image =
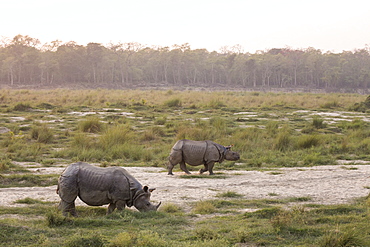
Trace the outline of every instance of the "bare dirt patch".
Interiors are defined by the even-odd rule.
[[[164,168],[144,167],[125,167],[141,184],[156,188],[152,195],[153,202],[163,201],[161,203],[174,203],[186,208],[189,203],[202,200],[215,199],[217,195],[223,192],[232,191],[242,195],[247,199],[278,199],[296,197],[307,197],[312,199],[305,203],[328,204],[336,204],[349,203],[357,198],[367,196],[370,191],[370,167],[369,162],[360,165],[353,163],[334,166],[325,166],[290,168],[281,168],[265,171],[216,171],[216,175],[223,174],[218,178],[208,178],[203,176],[198,178],[182,178],[183,172],[175,172],[173,176],[169,176]],[[15,206],[28,206],[15,203],[16,200],[23,199],[27,197],[40,200],[58,203],[59,199],[55,186],[45,187],[17,187],[0,189],[0,206],[10,207]],[[34,174],[60,174],[64,168],[60,167],[33,168]],[[85,205],[82,201],[77,200],[76,205]]]

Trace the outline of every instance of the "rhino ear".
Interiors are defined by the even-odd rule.
[[[227,150],[231,150],[231,148],[235,145],[233,144],[230,145],[225,147]]]
[[[157,188],[152,188],[148,190],[150,191],[148,192],[152,192]]]
[[[149,186],[144,186],[143,188],[144,192],[146,192],[147,193],[149,188],[147,187]]]

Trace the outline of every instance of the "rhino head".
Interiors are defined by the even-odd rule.
[[[142,191],[138,194],[134,200],[134,206],[141,212],[152,211],[156,211],[159,207],[161,204],[161,202],[157,205],[152,204],[150,201],[151,192],[155,190],[155,188],[151,189],[148,188],[148,186],[144,186]]]
[[[231,151],[231,149],[232,145],[231,145],[224,147],[226,148],[225,153],[225,159],[231,161],[236,161],[240,159],[240,156],[238,152]]]

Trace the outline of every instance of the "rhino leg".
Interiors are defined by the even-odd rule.
[[[107,212],[107,215],[112,213],[115,209],[116,208],[116,204],[112,202],[112,203],[109,204]]]
[[[117,201],[116,206],[117,206],[117,210],[120,211],[124,210],[125,209],[125,205],[126,205],[125,201],[119,200],[121,201]]]
[[[199,171],[200,174],[204,173],[204,172],[208,171],[208,164],[204,164],[204,168],[201,168]]]
[[[74,201],[70,203],[67,202],[63,200],[62,199],[59,205],[59,208],[62,212],[64,217],[68,216],[68,213],[72,214],[71,215],[76,217],[77,215],[75,208],[75,203]]]
[[[216,162],[210,162],[208,165],[208,170],[210,175],[214,175],[213,171],[214,163]]]
[[[186,174],[191,174],[188,170],[186,166],[185,161],[181,161],[180,163],[180,167],[182,171],[183,170]]]
[[[168,167],[168,175],[173,175],[172,171],[174,167],[174,164],[173,166],[171,162],[168,162],[167,169]]]

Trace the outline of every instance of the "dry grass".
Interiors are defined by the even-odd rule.
[[[332,105],[347,108],[351,106],[355,103],[363,102],[367,97],[363,95],[351,94],[334,94],[270,93],[242,92],[236,92],[216,91],[212,92],[204,91],[160,91],[154,90],[150,91],[138,90],[110,90],[106,89],[90,90],[72,90],[66,89],[44,90],[15,90],[4,89],[0,91],[1,104],[12,104],[15,102],[22,102],[31,106],[35,106],[47,102],[52,105],[67,107],[86,105],[86,106],[101,107],[117,104],[121,104],[130,105],[134,104],[157,105],[164,105],[171,99],[176,98],[184,108],[192,106],[203,107],[216,104],[214,102],[222,102],[222,104],[217,104],[221,107],[239,107],[252,108],[281,106],[297,108],[316,109],[323,106]]]

